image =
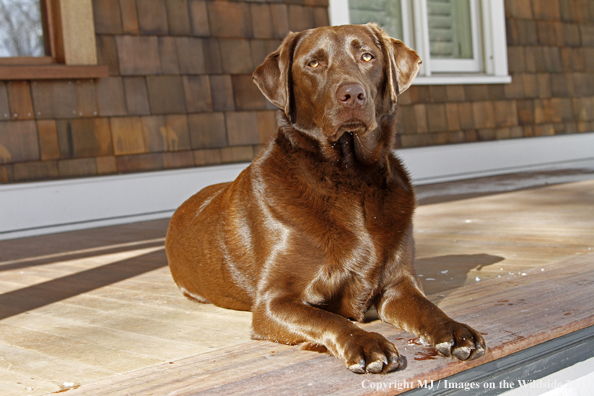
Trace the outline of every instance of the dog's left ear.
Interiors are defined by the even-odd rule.
[[[415,51],[408,47],[401,41],[390,37],[376,23],[368,23],[367,25],[375,34],[379,41],[386,59],[385,61],[386,73],[388,77],[388,90],[393,102],[397,103],[397,96],[409,88],[420,69],[422,63],[421,59]]]
[[[260,66],[258,66],[253,74],[253,80],[260,90],[269,101],[283,110],[290,117],[291,105],[291,75],[290,70],[295,46],[299,35],[292,32],[289,33],[277,50],[270,54]]]

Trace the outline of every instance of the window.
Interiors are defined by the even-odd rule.
[[[41,0],[0,0],[0,57],[41,57],[46,55],[44,39],[44,26],[42,18]]]
[[[374,22],[378,23],[393,37],[400,39],[417,51],[424,61],[419,75],[413,84],[444,84],[507,83],[511,82],[507,67],[507,52],[505,32],[505,20],[503,0],[330,0],[330,18],[333,25]]]
[[[92,4],[92,0],[0,0],[0,80],[56,79],[65,78],[88,78],[103,77],[108,75],[106,66],[97,66],[97,59]]]

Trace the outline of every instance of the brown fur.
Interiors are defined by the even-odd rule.
[[[254,80],[266,97],[280,108],[277,134],[267,147],[234,182],[210,186],[193,196],[178,209],[171,220],[166,241],[167,256],[173,277],[185,296],[222,307],[253,311],[253,338],[329,351],[354,372],[389,372],[403,364],[395,346],[380,334],[365,332],[348,319],[361,321],[369,308],[375,306],[381,319],[421,337],[443,354],[465,360],[482,356],[486,348],[483,338],[471,328],[452,320],[424,296],[413,267],[414,247],[412,221],[415,199],[409,177],[393,151],[395,135],[394,120],[397,96],[409,86],[419,70],[421,59],[400,41],[388,37],[376,24],[355,26],[325,27],[288,35],[278,50],[271,54],[255,71]]]

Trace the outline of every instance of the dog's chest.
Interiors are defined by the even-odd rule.
[[[407,206],[400,207],[396,199],[381,191],[372,193],[362,191],[342,190],[338,188],[338,194],[325,201],[325,215],[317,215],[317,220],[324,223],[326,245],[324,250],[325,256],[320,267],[308,287],[306,293],[309,302],[331,311],[354,319],[361,320],[372,301],[380,286],[381,275],[385,265],[398,249],[410,218],[411,211]]]

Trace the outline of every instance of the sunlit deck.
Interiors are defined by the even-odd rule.
[[[374,390],[361,386],[365,379],[385,382],[439,379],[594,324],[592,289],[594,282],[594,169],[520,174],[418,187],[417,192],[420,203],[416,215],[417,267],[427,294],[454,319],[465,321],[483,333],[491,350],[486,357],[470,364],[432,358],[430,349],[409,342],[413,336],[376,321],[362,325],[387,336],[407,359],[407,368],[382,377],[350,374],[337,359],[287,346],[249,340],[251,313],[227,310],[186,300],[176,287],[168,271],[163,245],[168,220],[162,220],[5,241],[0,241],[0,390],[2,395],[40,395],[68,389],[67,395],[82,394],[191,394],[204,391],[222,394],[261,393],[281,394],[364,394]]]

